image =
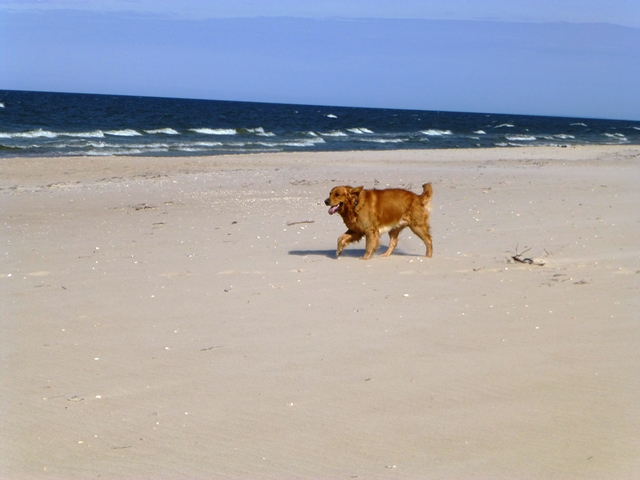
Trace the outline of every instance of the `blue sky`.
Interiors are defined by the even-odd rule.
[[[636,0],[399,0],[92,0],[0,0],[0,89],[121,94],[292,103],[630,119],[640,119],[640,2]]]

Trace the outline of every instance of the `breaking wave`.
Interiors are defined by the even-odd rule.
[[[238,132],[234,129],[228,129],[197,128],[188,129],[195,133],[203,134],[208,135],[236,135]]]
[[[360,127],[358,128],[347,128],[347,132],[348,131],[355,134],[371,134],[375,133],[371,130],[367,128]]]
[[[507,135],[505,138],[510,141],[517,141],[522,142],[535,141],[536,137],[535,136],[527,135]]]
[[[127,137],[142,136],[143,134],[135,130],[131,129],[123,129],[121,130],[117,130],[105,131],[104,133],[107,135],[118,136]]]
[[[451,130],[446,130],[428,129],[430,130],[425,130],[421,132],[423,134],[429,136],[438,136],[451,135],[453,134]]]
[[[161,128],[159,129],[145,130],[146,133],[151,134],[158,134],[175,135],[179,135],[179,132],[171,128]]]

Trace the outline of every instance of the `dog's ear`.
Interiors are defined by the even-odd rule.
[[[360,187],[350,188],[350,195],[357,196],[358,196],[363,189],[363,186],[358,186]]]

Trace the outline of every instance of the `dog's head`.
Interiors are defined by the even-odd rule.
[[[357,205],[357,200],[359,195],[362,191],[363,187],[338,186],[331,189],[329,196],[325,201],[325,205],[330,206],[328,213],[332,215],[336,213],[343,213],[345,209]]]

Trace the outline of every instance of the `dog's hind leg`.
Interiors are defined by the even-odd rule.
[[[398,228],[390,230],[389,233],[390,241],[389,246],[386,252],[381,255],[381,257],[385,257],[389,256],[393,252],[397,245],[398,241],[398,237],[400,233],[404,228],[405,227],[400,227],[402,228]]]
[[[424,222],[426,224],[410,225],[411,230],[425,243],[426,247],[426,257],[432,257],[432,249],[433,251],[432,243],[432,239],[430,234],[429,229],[428,223]]]
[[[352,231],[353,230],[349,230],[339,237],[337,245],[336,258],[340,256],[344,248],[350,243],[359,241],[363,235]]]

